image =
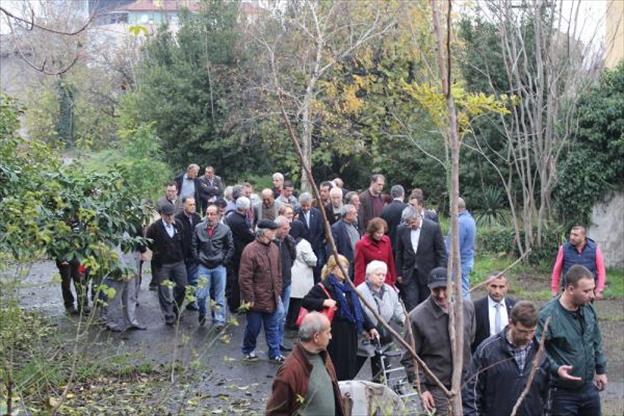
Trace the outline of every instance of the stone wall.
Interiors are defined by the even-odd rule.
[[[596,203],[592,209],[591,224],[588,230],[588,236],[597,242],[600,246],[604,256],[606,266],[611,267],[624,268],[624,192],[616,192],[608,197],[602,202]]]

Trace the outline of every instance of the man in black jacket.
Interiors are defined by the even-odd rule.
[[[200,198],[200,185],[197,178],[199,170],[199,165],[192,163],[187,168],[185,172],[177,176],[175,180],[177,187],[178,196],[181,198],[186,197],[194,197],[197,202]]]
[[[275,221],[278,226],[276,231],[274,243],[279,247],[282,272],[282,285],[281,300],[282,304],[281,311],[281,315],[279,319],[279,336],[283,343],[284,327],[290,303],[291,283],[292,280],[291,269],[296,257],[296,243],[293,237],[289,236],[290,226],[290,222],[285,216],[278,216]],[[290,348],[285,347],[282,342],[280,346],[282,352],[290,351]]]
[[[397,281],[400,285],[401,294],[407,310],[409,311],[428,297],[430,292],[427,282],[430,271],[437,267],[445,267],[447,259],[445,247],[440,227],[437,223],[422,218],[416,208],[409,206],[404,209],[402,217],[406,224],[400,226],[397,232],[397,246],[395,250],[396,269],[398,274]]]
[[[404,203],[404,197],[405,193],[404,188],[400,185],[393,185],[390,190],[390,194],[393,199],[391,203],[385,206],[380,216],[381,218],[385,220],[388,226],[387,233],[390,239],[393,249],[396,250],[397,244],[397,229],[401,222],[402,213],[408,204]]]
[[[319,209],[312,207],[313,198],[309,193],[305,192],[299,195],[299,201],[300,207],[296,210],[297,217],[303,224],[305,228],[305,232],[303,236],[310,243],[315,254],[318,260],[317,265],[314,269],[314,276],[315,282],[320,281],[320,274],[321,268],[325,263],[326,255],[324,242],[325,238],[322,215]]]
[[[206,318],[206,303],[212,288],[214,295],[215,306],[211,308],[213,323],[218,331],[225,326],[226,310],[225,306],[226,268],[234,253],[234,245],[231,231],[227,225],[220,222],[219,209],[217,205],[211,204],[207,207],[205,220],[195,227],[192,240],[193,252],[198,262],[199,289],[197,293],[197,299],[199,311],[199,325],[204,325]]]
[[[533,361],[539,347],[535,336],[538,320],[538,313],[534,304],[527,301],[520,301],[512,308],[510,323],[504,330],[483,342],[477,349],[472,359],[467,382],[462,393],[464,416],[509,416],[515,404],[527,384]],[[543,357],[538,363],[538,367],[529,389],[516,414],[520,416],[538,416],[543,415],[544,402],[548,391],[548,374]]]
[[[506,277],[498,272],[492,272],[487,279],[487,286],[488,295],[478,300],[474,304],[475,308],[476,330],[475,339],[471,347],[473,353],[482,341],[491,336],[497,334],[508,324],[511,311],[516,302],[513,298],[506,296],[508,289],[508,282]]]
[[[225,186],[223,181],[220,176],[215,175],[214,167],[208,165],[205,169],[205,174],[197,179],[196,183],[199,185],[200,206],[201,206],[200,212],[204,212],[210,202],[211,203],[216,202],[218,198],[222,197]]]
[[[358,219],[357,210],[352,204],[345,204],[343,207],[344,212],[341,220],[332,225],[331,229],[335,245],[338,253],[346,257],[349,262],[349,275],[350,279],[353,279],[353,267],[355,255],[355,245],[360,238],[358,228]],[[331,253],[331,250],[327,246],[327,253]]]
[[[151,224],[146,231],[146,238],[150,240],[148,246],[153,252],[153,262],[157,267],[154,273],[158,286],[159,303],[167,325],[173,325],[180,313],[180,309],[184,300],[187,281],[186,268],[184,262],[184,253],[181,230],[174,220],[174,205],[166,203],[159,207],[161,219]],[[164,281],[169,280],[174,283],[173,289]]]
[[[184,261],[187,273],[187,283],[197,289],[197,262],[193,253],[192,246],[192,239],[195,226],[201,222],[201,217],[196,212],[196,200],[192,197],[185,197],[182,199],[183,211],[175,215],[175,221],[181,232],[184,255]],[[187,305],[187,309],[193,310],[197,310],[197,302],[191,302]]]
[[[247,220],[247,214],[251,206],[249,198],[242,196],[236,199],[236,210],[229,213],[225,219],[225,223],[229,226],[232,233],[234,246],[234,253],[231,261],[228,267],[228,276],[226,286],[226,296],[230,312],[236,312],[240,306],[240,290],[238,282],[238,276],[241,256],[245,246],[256,239]]]

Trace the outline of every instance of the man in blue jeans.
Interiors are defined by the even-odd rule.
[[[548,369],[552,377],[550,394],[551,414],[558,416],[598,416],[602,413],[599,392],[607,387],[606,360],[602,348],[602,340],[597,315],[593,307],[595,283],[593,274],[582,265],[574,265],[567,272],[565,278],[566,286],[562,294],[545,304],[540,312],[537,334],[538,339],[544,337],[544,343]],[[548,328],[544,330],[545,322],[550,318]]]
[[[463,198],[458,198],[458,215],[460,256],[462,279],[462,296],[466,299],[470,299],[470,275],[474,264],[476,240],[476,222],[470,213],[466,208],[466,204]],[[446,241],[447,254],[452,251],[450,231]]]
[[[205,220],[196,226],[193,235],[193,250],[198,262],[198,282],[197,298],[199,313],[199,324],[203,326],[206,320],[206,306],[207,300],[212,289],[215,303],[211,308],[213,324],[218,331],[224,327],[226,314],[225,299],[226,275],[226,266],[232,257],[234,252],[233,238],[230,228],[219,221],[219,210],[217,205],[211,204],[207,207]]]
[[[277,363],[283,362],[284,358],[280,351],[280,342],[279,321],[283,312],[283,307],[281,299],[282,287],[282,279],[281,260],[278,246],[273,243],[278,226],[273,220],[260,220],[257,225],[255,241],[248,244],[242,252],[239,273],[239,284],[241,292],[242,306],[247,308],[247,323],[244,336],[242,350],[245,360],[250,361],[258,360],[255,352],[256,340],[262,326],[264,326],[266,341],[269,351],[269,359]]]

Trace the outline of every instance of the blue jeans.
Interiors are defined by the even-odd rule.
[[[187,283],[192,286],[197,287],[198,275],[198,264],[193,260],[185,260],[185,265],[187,272]]]
[[[210,269],[201,264],[198,267],[199,286],[205,278],[206,283],[202,287],[198,287],[197,294],[197,299],[200,316],[205,316],[207,311],[206,307],[206,303],[212,290],[214,294],[215,308],[211,308],[212,312],[213,324],[225,324],[226,310],[225,305],[226,269],[223,265]]]
[[[556,387],[551,387],[551,416],[601,416],[601,405],[598,388],[592,383],[587,383],[579,389],[564,389]]]
[[[464,299],[470,299],[470,274],[474,265],[474,261],[466,264],[461,264],[462,278],[462,295]]]
[[[284,329],[286,318],[288,312],[290,300],[291,289],[291,285],[282,288],[281,301],[282,306],[281,309],[281,314],[279,320],[279,335],[280,343],[282,342],[284,334]]]
[[[269,357],[273,358],[280,355],[279,319],[281,315],[279,306],[273,313],[251,311],[247,312],[247,324],[245,330],[242,349],[243,354],[248,354],[256,349],[256,340],[260,332],[261,326],[264,325],[265,337],[269,352]]]

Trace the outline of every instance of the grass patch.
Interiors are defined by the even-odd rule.
[[[624,297],[624,270],[620,269],[608,269],[606,276],[606,287],[604,293],[605,297],[610,299],[615,298],[620,298]]]

